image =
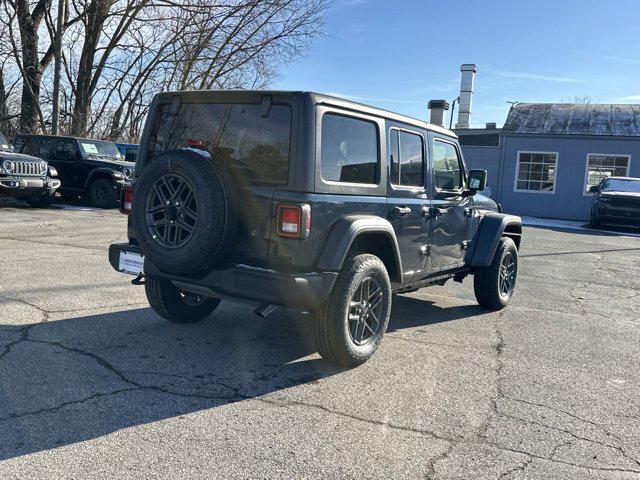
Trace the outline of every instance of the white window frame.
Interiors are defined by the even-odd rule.
[[[588,192],[586,188],[588,179],[589,165],[589,156],[600,156],[623,157],[627,158],[626,176],[628,177],[630,173],[631,159],[631,154],[598,153],[592,153],[587,153],[585,161],[585,172],[583,186],[583,196],[593,196],[595,193]]]
[[[551,195],[555,194],[558,176],[559,162],[559,152],[545,151],[517,151],[516,164],[516,169],[514,181],[514,187],[513,191],[519,193],[525,193],[540,194]],[[539,190],[535,190],[519,189],[517,188],[520,170],[520,158],[521,154],[534,154],[555,155],[556,159],[554,173],[553,184],[553,188],[551,191]]]

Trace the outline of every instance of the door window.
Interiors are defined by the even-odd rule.
[[[424,148],[423,141],[421,136],[413,133],[392,129],[390,133],[390,160],[392,172],[391,175],[391,183],[398,186],[424,187]]]
[[[45,159],[56,159],[55,155],[57,144],[57,139],[41,139],[40,146],[38,150],[38,157]]]
[[[322,119],[321,158],[321,176],[326,181],[366,184],[377,184],[380,178],[379,171],[378,134],[376,125],[372,122],[334,114],[325,114]]]
[[[58,141],[55,156],[56,160],[63,161],[75,161],[77,158],[76,148],[73,142],[69,141]]]
[[[444,190],[460,190],[463,186],[463,180],[462,178],[463,170],[460,158],[457,149],[453,144],[437,140],[435,140],[433,146],[433,160],[435,180],[435,185],[437,189]]]

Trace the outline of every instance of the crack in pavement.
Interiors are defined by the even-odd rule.
[[[437,456],[432,458],[429,463],[425,476],[429,480],[435,480],[437,473],[435,469],[436,464],[446,459],[452,452],[455,447],[455,443],[450,443],[447,449],[441,454]]]
[[[483,441],[460,436],[440,434],[430,430],[410,427],[363,417],[327,407],[323,405],[286,399],[273,400],[269,398],[246,395],[241,392],[241,388],[218,381],[205,380],[184,375],[170,374],[159,372],[136,372],[142,373],[176,377],[223,387],[234,393],[230,395],[209,395],[179,392],[163,387],[155,385],[146,385],[132,380],[125,374],[126,370],[119,370],[106,360],[98,355],[57,342],[29,339],[27,330],[31,327],[22,328],[21,338],[11,343],[12,346],[20,342],[30,342],[54,346],[63,350],[81,355],[94,361],[99,365],[115,375],[122,381],[131,386],[110,392],[98,393],[82,399],[66,402],[52,407],[26,412],[17,413],[0,419],[1,422],[26,416],[56,411],[68,406],[80,404],[98,398],[134,391],[152,391],[182,398],[196,398],[214,402],[236,400],[253,400],[278,407],[300,407],[317,409],[327,413],[381,427],[427,436],[431,438],[449,443],[447,451],[431,460],[428,472],[432,479],[435,472],[435,465],[449,455],[457,445],[488,445],[503,451],[524,455],[531,458],[566,465],[591,471],[610,471],[634,473],[640,473],[640,469],[636,470],[613,467],[592,467],[557,459],[534,454],[526,451],[508,447],[492,442],[487,441],[486,434]],[[504,341],[501,334],[499,340],[494,349],[501,354],[504,349]],[[492,413],[491,418],[495,417],[498,412]],[[502,395],[501,389],[497,389],[498,394]]]
[[[524,472],[525,469],[530,465],[533,460],[532,456],[527,456],[523,463],[519,465],[504,472],[500,475],[499,480],[505,479],[509,476],[516,473],[517,472]]]
[[[39,323],[43,323],[47,322],[52,314],[69,313],[74,313],[92,310],[100,310],[109,308],[124,307],[130,307],[143,305],[147,305],[149,303],[147,302],[120,303],[112,305],[106,305],[89,307],[74,309],[58,309],[54,310],[46,309],[37,305],[38,304],[31,303],[23,299],[15,297],[9,297],[4,295],[0,295],[0,300],[11,301],[18,303],[20,303],[38,310],[43,315],[44,319]],[[28,326],[30,327],[35,325],[35,324]]]

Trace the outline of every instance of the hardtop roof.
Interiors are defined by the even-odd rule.
[[[185,91],[163,92],[156,96],[161,97],[176,95],[194,97],[204,96],[210,97],[236,96],[239,98],[254,95],[277,95],[308,96],[315,104],[322,104],[334,106],[408,124],[454,138],[459,138],[453,131],[444,128],[427,122],[380,108],[372,106],[349,99],[331,95],[309,91],[279,90],[200,90],[198,91]]]

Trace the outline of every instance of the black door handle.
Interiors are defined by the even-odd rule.
[[[407,215],[407,214],[411,213],[411,209],[410,207],[402,206],[395,206],[392,211],[395,214],[401,216]]]
[[[431,207],[431,213],[434,218],[436,218],[445,214],[448,212],[449,207],[436,206],[432,206],[434,207]]]

